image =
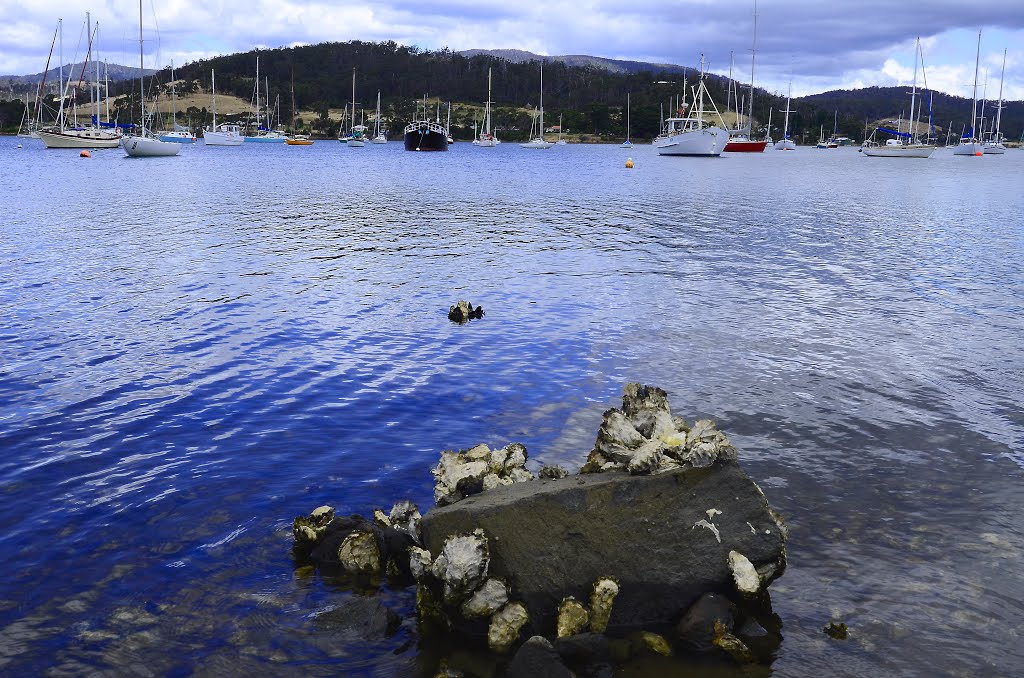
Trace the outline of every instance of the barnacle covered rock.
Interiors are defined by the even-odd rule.
[[[586,607],[573,597],[569,596],[562,600],[558,610],[557,631],[557,638],[564,638],[576,635],[583,631],[589,623],[590,615]]]
[[[343,540],[338,550],[338,559],[342,567],[350,573],[377,573],[381,568],[381,556],[376,535],[371,531],[358,531],[350,534]]]
[[[487,635],[488,645],[492,651],[502,653],[507,652],[518,639],[522,629],[530,619],[526,606],[519,602],[511,602],[491,617]]]
[[[489,578],[463,605],[461,609],[462,615],[467,618],[489,617],[504,607],[509,599],[509,593],[507,585],[499,579]]]
[[[452,504],[466,497],[488,489],[535,479],[525,467],[527,456],[526,448],[521,443],[513,443],[501,449],[492,450],[485,443],[466,450],[442,452],[439,463],[432,471],[435,481],[434,497],[439,507]]]
[[[590,622],[591,630],[597,633],[604,633],[608,626],[612,611],[612,605],[619,590],[618,581],[613,577],[604,577],[595,582],[592,591],[590,601]]]
[[[416,543],[420,543],[420,527],[421,515],[416,504],[406,500],[396,503],[391,509],[388,516],[388,521],[393,528],[410,536]]]
[[[740,553],[734,550],[729,552],[728,557],[728,564],[733,577],[734,582],[738,591],[742,594],[748,596],[756,595],[760,591],[761,585],[760,578],[756,570],[750,560]]]
[[[295,540],[295,548],[299,550],[311,550],[319,540],[323,538],[328,526],[334,518],[335,512],[331,506],[322,506],[317,508],[308,516],[297,516],[293,522],[293,533]]]
[[[757,659],[751,651],[741,640],[731,633],[726,625],[719,621],[716,621],[714,627],[714,633],[712,641],[713,645],[723,650],[733,657],[738,663],[745,664],[756,663]]]
[[[432,575],[442,583],[444,600],[449,604],[462,602],[474,593],[483,582],[487,575],[489,560],[487,539],[483,531],[478,529],[471,534],[453,536],[449,538],[431,568]]]
[[[478,319],[483,317],[484,313],[482,306],[474,307],[469,301],[461,300],[449,307],[448,318],[454,322],[464,323],[471,319]]]

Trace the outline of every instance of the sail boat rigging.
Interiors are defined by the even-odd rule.
[[[730,138],[724,149],[725,152],[749,152],[760,153],[764,151],[768,143],[767,139],[757,141],[753,139],[753,121],[754,85],[757,33],[757,4],[755,0],[753,18],[753,33],[751,67],[751,77],[747,107],[746,126],[735,130],[730,130]]]
[[[176,97],[173,60],[170,67],[171,79],[172,109],[172,131],[160,132],[159,137],[161,141],[181,143],[194,143],[196,139],[194,135],[186,128],[177,124]]]
[[[476,140],[476,145],[482,147],[495,147],[499,142],[496,137],[492,132],[491,125],[491,107],[492,103],[491,96],[492,91],[491,68],[488,68],[488,90],[484,113],[483,126]]]
[[[223,123],[218,126],[217,121],[216,97],[215,88],[215,71],[211,68],[211,91],[212,125],[204,130],[204,144],[208,146],[240,146],[244,141],[239,125]]]
[[[796,144],[789,138],[789,115],[791,112],[791,105],[792,77],[791,77],[787,96],[786,109],[782,112],[785,114],[784,121],[784,129],[783,138],[774,144],[774,149],[782,151],[792,151],[796,150]]]
[[[525,143],[520,144],[521,148],[534,149],[549,149],[555,144],[548,142],[544,139],[544,126],[543,121],[544,117],[543,98],[543,61],[540,62],[540,88],[539,111],[539,120],[537,130],[537,136]]]
[[[922,50],[919,37],[916,41],[914,75],[908,124],[909,132],[903,132],[901,126],[896,130],[881,128],[877,130],[894,136],[881,145],[866,141],[860,150],[867,157],[894,157],[929,158],[936,149],[934,145],[920,142],[916,133],[917,123],[915,116],[915,109],[919,118],[922,105],[919,106],[917,100],[917,84],[918,62],[920,61],[922,68],[922,75],[924,74]]]
[[[371,140],[371,143],[376,144],[387,144],[387,136],[382,126],[381,117],[381,98],[380,91],[378,91],[375,118],[375,123],[374,136]]]
[[[988,140],[983,144],[983,154],[1004,154],[1006,149],[1004,143],[1004,138],[1000,130],[1001,122],[1001,112],[1004,107],[1003,96],[1003,85],[1005,73],[1007,51],[1004,47],[1004,58],[1003,60],[998,103],[996,107],[996,111],[995,127]]]
[[[129,157],[154,157],[173,156],[178,154],[181,147],[180,144],[162,141],[147,133],[145,125],[145,104],[143,36],[143,11],[142,0],[139,1],[140,83],[140,107],[141,115],[139,131],[137,135],[123,137],[122,146]]]

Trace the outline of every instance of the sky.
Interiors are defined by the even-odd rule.
[[[708,71],[727,74],[731,52],[735,55],[735,79],[749,83],[754,26],[754,0],[661,0],[541,2],[534,0],[390,0],[367,2],[312,0],[143,0],[146,68],[177,65],[213,56],[266,48],[351,40],[392,41],[425,49],[521,49],[544,55],[576,54],[696,66],[704,53]],[[972,97],[979,29],[982,33],[978,97],[986,90],[991,100],[998,96],[1004,48],[1008,48],[1003,98],[1024,100],[1024,0],[909,0],[902,2],[875,0],[761,0],[757,5],[756,85],[785,95],[791,83],[793,96],[871,86],[909,86],[914,78],[915,40],[920,36],[928,87],[964,97]],[[42,72],[59,17],[63,19],[64,62],[80,61],[85,53],[85,10],[99,23],[98,53],[112,63],[138,64],[138,0],[0,0],[0,74],[28,74]]]

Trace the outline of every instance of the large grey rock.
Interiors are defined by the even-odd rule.
[[[762,492],[734,461],[721,460],[706,468],[683,467],[651,475],[632,475],[622,472],[580,475],[557,480],[522,483],[497,488],[427,512],[421,525],[424,548],[438,554],[448,536],[483,529],[488,539],[490,560],[488,575],[501,578],[510,586],[512,598],[525,602],[534,631],[554,638],[559,602],[567,596],[588,601],[593,583],[604,576],[617,578],[620,590],[614,602],[608,630],[616,632],[674,624],[697,598],[709,591],[731,591],[734,585],[728,557],[730,550],[743,554],[762,575],[762,587],[781,575],[785,566],[784,527],[770,508]]]
[[[518,650],[510,663],[506,673],[506,678],[573,678],[573,673],[563,664],[559,655],[547,639],[540,636],[534,636],[526,641]]]

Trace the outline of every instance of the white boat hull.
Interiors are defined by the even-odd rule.
[[[238,146],[242,145],[244,141],[244,137],[234,132],[222,132],[206,131],[204,134],[204,144],[208,146]]]
[[[778,141],[774,145],[774,149],[781,151],[795,151],[797,147],[795,142],[790,139],[786,139]]]
[[[553,142],[547,142],[542,139],[538,138],[525,143],[521,143],[520,146],[527,149],[548,149],[555,145]]]
[[[889,146],[863,147],[859,150],[866,156],[873,157],[893,157],[916,158],[929,158],[937,148],[935,146],[925,145],[905,145],[903,146]]]
[[[128,156],[135,157],[164,157],[177,155],[181,149],[181,145],[173,142],[165,142],[153,138],[132,136],[123,138],[122,145]]]
[[[1006,149],[1002,143],[996,143],[990,142],[984,144],[983,149],[983,154],[1004,154]]]
[[[361,139],[350,139],[345,142],[348,147],[359,148],[364,147],[366,142]]]
[[[979,142],[964,142],[966,143],[961,143],[954,148],[953,155],[970,156],[978,156],[983,155],[983,145]]]
[[[387,138],[382,134],[371,139],[371,143],[376,144],[387,144]]]
[[[164,142],[181,143],[195,143],[196,139],[193,135],[183,132],[168,132],[159,134],[159,139]]]
[[[729,135],[726,130],[716,127],[708,127],[701,130],[692,130],[670,135],[662,139],[656,140],[655,145],[659,155],[682,156],[694,156],[713,157],[720,156],[729,140]]]
[[[121,141],[121,135],[95,129],[77,130],[66,130],[62,131],[55,129],[53,130],[38,130],[38,136],[48,148],[63,148],[82,149],[105,148],[115,148],[119,146]]]
[[[262,135],[260,136],[253,136],[243,137],[245,142],[258,143],[283,143],[286,141],[286,137],[282,135]]]

